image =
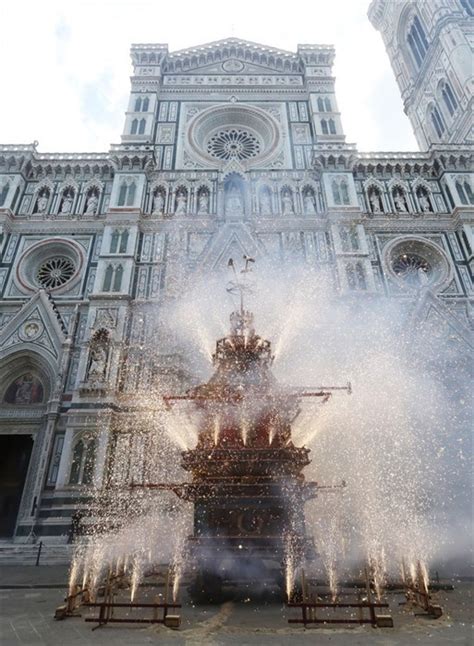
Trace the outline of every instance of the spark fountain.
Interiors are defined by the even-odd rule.
[[[238,276],[232,259],[228,262],[236,277],[227,290],[239,296],[240,307],[230,315],[230,334],[218,340],[212,359],[215,370],[209,381],[190,390],[184,395],[165,395],[164,400],[169,409],[192,405],[198,415],[198,438],[196,448],[182,452],[182,467],[191,474],[191,482],[172,487],[181,498],[194,504],[194,533],[188,540],[186,557],[195,575],[195,582],[192,590],[194,598],[214,601],[222,598],[224,585],[248,590],[291,595],[293,572],[306,559],[315,559],[313,539],[306,534],[304,508],[305,502],[316,496],[319,490],[335,488],[319,486],[316,482],[306,482],[302,470],[310,461],[308,448],[294,446],[291,436],[291,425],[299,414],[303,399],[310,398],[324,403],[330,398],[333,390],[350,391],[350,385],[341,387],[289,388],[279,385],[271,372],[273,359],[271,343],[256,334],[253,314],[244,307],[244,293],[249,291],[247,277],[252,259],[244,257],[245,267]],[[146,484],[147,488],[162,488],[161,484]]]

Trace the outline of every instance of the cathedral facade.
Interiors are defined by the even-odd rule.
[[[362,299],[391,298],[403,300],[417,322],[430,318],[440,335],[465,353],[470,343],[474,206],[469,129],[472,83],[465,51],[472,4],[467,0],[398,3],[374,0],[369,11],[370,19],[383,34],[422,152],[364,153],[345,140],[332,72],[335,51],[329,46],[300,45],[295,53],[232,38],[172,53],[165,45],[133,45],[131,91],[121,142],[102,154],[39,153],[34,145],[3,145],[0,153],[0,536],[24,543],[40,536],[61,542],[69,534],[73,512],[103,478],[110,452],[112,431],[122,413],[123,398],[148,371],[145,362],[138,373],[127,369],[131,352],[139,350],[160,304],[178,295],[184,280],[195,272],[219,270],[232,257],[275,258],[281,263],[302,263],[326,271],[337,297]],[[162,366],[174,362],[164,351]]]

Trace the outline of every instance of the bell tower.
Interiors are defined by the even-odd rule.
[[[433,144],[446,143],[463,144],[472,143],[473,138],[472,127],[473,93],[474,83],[472,73],[472,52],[469,39],[474,13],[474,2],[470,0],[431,0],[427,3],[410,0],[372,0],[368,12],[369,19],[382,36],[401,94],[405,111],[411,121],[420,149],[427,150]]]

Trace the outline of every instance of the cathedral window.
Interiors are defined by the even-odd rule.
[[[72,460],[69,479],[69,484],[76,485],[90,485],[93,480],[93,475],[95,463],[96,451],[96,443],[95,439],[80,438],[75,444],[72,453]]]
[[[118,265],[115,269],[115,271],[112,289],[113,292],[118,292],[121,290],[123,273],[123,269],[122,265]]]
[[[443,100],[451,116],[452,116],[457,108],[458,104],[451,87],[447,82],[442,83],[442,88],[441,92]]]
[[[207,144],[207,152],[214,157],[224,160],[228,160],[235,159],[240,160],[249,159],[258,155],[261,149],[261,145],[256,136],[245,130],[238,128],[233,128],[227,130],[219,131],[210,138]]]
[[[138,120],[133,118],[131,126],[131,131],[130,131],[132,135],[137,134],[138,128]]]
[[[322,133],[325,134],[329,134],[328,125],[327,121],[324,119],[321,120],[321,125]]]
[[[358,289],[365,290],[367,289],[365,271],[362,262],[361,263],[360,261],[356,263],[355,268],[355,273],[356,281]]]
[[[9,190],[10,186],[11,185],[7,182],[2,188],[0,192],[0,207],[2,207],[5,203]]]
[[[469,16],[474,16],[474,0],[460,0],[462,6],[466,12]]]
[[[319,113],[320,112],[331,112],[332,110],[330,99],[326,97],[318,97],[317,104]]]
[[[354,227],[352,227],[349,232],[350,238],[351,247],[353,251],[357,251],[359,248],[359,239],[357,229]]]
[[[336,128],[335,123],[333,119],[329,119],[328,123],[329,127],[329,130],[330,134],[336,134]]]
[[[427,41],[424,29],[418,16],[414,16],[413,20],[407,36],[407,40],[418,68],[420,68],[428,50],[428,41]]]
[[[127,184],[125,182],[121,184],[119,192],[118,202],[118,206],[124,206],[125,204],[126,199],[128,190]]]
[[[430,113],[431,120],[437,135],[441,138],[445,130],[445,126],[443,120],[439,111],[437,107],[433,105],[431,108]]]
[[[342,199],[342,203],[347,206],[350,202],[348,187],[347,181],[344,178],[340,183],[340,191]]]
[[[142,108],[142,99],[143,98],[139,97],[135,100],[135,104],[134,111],[136,112],[140,112]]]
[[[470,183],[466,180],[464,183],[464,188],[470,204],[474,204],[474,194],[471,187]]]
[[[134,203],[136,190],[136,186],[134,182],[127,184],[127,182],[123,182],[120,186],[118,201],[118,206],[132,206]]]
[[[119,240],[121,236],[120,232],[118,230],[114,230],[111,237],[110,249],[110,253],[117,253],[118,248]]]
[[[112,265],[108,265],[106,269],[104,277],[103,290],[104,292],[108,292],[111,291],[112,282],[114,273],[114,269]]]
[[[474,195],[470,185],[467,180],[462,181],[459,178],[456,182],[456,189],[462,204],[465,205],[474,203]]]
[[[106,269],[104,277],[103,292],[119,292],[121,289],[123,274],[123,268],[121,264],[109,264]]]
[[[41,263],[38,268],[36,274],[36,280],[41,286],[47,289],[52,289],[60,287],[68,282],[73,277],[76,272],[76,268],[71,259],[66,257],[57,256],[48,259]]]
[[[119,253],[126,253],[127,250],[128,240],[129,235],[128,230],[125,229],[122,233],[121,236],[119,249]]]
[[[135,183],[133,181],[128,187],[128,193],[126,202],[127,206],[129,206],[133,205],[135,199],[136,187]]]
[[[334,180],[333,180],[331,185],[332,189],[334,204],[338,205],[342,204],[341,194],[338,183]]]
[[[348,252],[350,251],[350,247],[349,236],[347,227],[340,227],[339,231],[339,235],[341,242],[342,251],[344,252]]]
[[[357,251],[359,248],[359,239],[357,230],[353,227],[340,227],[339,232],[341,243],[342,251],[345,252]]]
[[[149,109],[149,98],[147,97],[145,97],[143,101],[142,110],[143,112],[147,112]]]
[[[144,134],[146,126],[146,121],[145,119],[141,119],[139,123],[138,134]]]

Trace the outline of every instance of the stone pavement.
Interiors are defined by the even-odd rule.
[[[318,644],[349,646],[435,646],[450,645],[469,646],[473,643],[470,625],[472,621],[472,584],[459,582],[453,592],[437,592],[435,602],[444,606],[445,614],[439,621],[415,617],[397,604],[402,597],[392,593],[389,599],[395,623],[395,629],[374,629],[370,627],[342,628],[305,628],[287,625],[288,616],[295,616],[295,610],[290,611],[280,604],[260,605],[250,602],[228,602],[218,606],[195,607],[185,603],[182,612],[182,625],[180,631],[172,631],[162,626],[143,627],[108,625],[92,631],[93,624],[85,623],[83,618],[72,618],[55,622],[53,615],[55,608],[62,603],[65,591],[66,567],[1,567],[0,602],[0,646],[72,646],[81,645],[100,646],[108,644],[132,646],[146,644],[155,644],[168,646],[302,646]]]

